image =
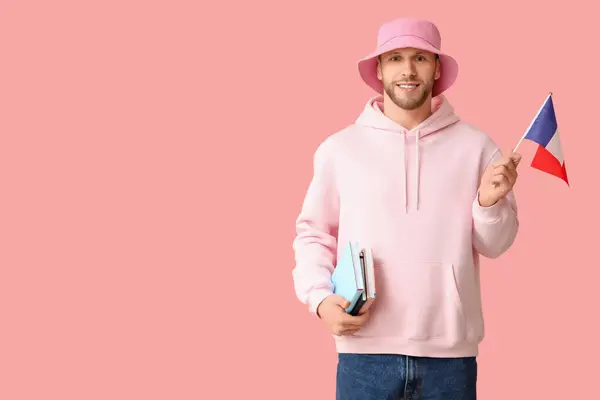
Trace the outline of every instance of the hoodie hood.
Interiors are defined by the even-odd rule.
[[[416,192],[414,193],[416,209],[419,210],[420,156],[420,149],[419,142],[423,137],[440,132],[445,128],[458,122],[460,119],[455,113],[453,108],[444,96],[440,96],[432,98],[432,114],[424,121],[414,128],[409,130],[401,126],[392,120],[383,113],[383,96],[377,96],[369,100],[356,121],[357,125],[379,130],[392,131],[403,135],[402,148],[402,160],[404,167],[404,181],[405,187],[404,194],[405,212],[407,212],[408,199],[407,192],[408,187],[407,184],[408,180],[406,164],[406,145],[408,140],[415,140],[415,172],[413,178],[415,181]]]

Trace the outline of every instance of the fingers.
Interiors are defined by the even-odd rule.
[[[494,188],[498,188],[499,186],[503,186],[510,185],[512,176],[507,167],[501,166],[497,167],[490,179],[491,183]]]
[[[495,189],[499,189],[503,192],[505,192],[510,185],[510,183],[506,177],[504,176],[497,176],[492,179],[492,185]]]
[[[369,314],[367,310],[359,315],[353,316],[344,312],[340,315],[338,320],[334,329],[334,334],[340,336],[354,333],[360,330],[367,322],[369,318]]]
[[[500,186],[505,186],[505,189],[513,187],[518,177],[517,167],[523,157],[518,153],[514,153],[507,157],[504,157],[498,162],[494,164],[494,166],[491,181],[492,185],[496,188]]]
[[[507,168],[512,171],[516,171],[516,169],[520,162],[522,158],[521,154],[517,153],[512,153],[510,156],[504,157],[500,160],[494,164],[494,168],[497,168],[503,166]]]
[[[349,327],[351,328],[347,328],[344,332],[343,335],[353,335],[360,331],[361,327]]]
[[[369,319],[370,315],[368,311],[366,311],[361,313],[357,316],[353,316],[352,319],[352,323],[351,328],[358,330],[366,325]]]
[[[352,327],[348,328],[343,328],[335,332],[334,333],[335,336],[343,336],[352,335],[359,331],[360,329],[360,327]]]
[[[345,328],[348,327],[360,327],[364,325],[368,319],[368,312],[361,315],[353,316],[345,312],[344,312],[339,316],[338,323],[339,325]]]
[[[331,295],[332,299],[332,301],[343,309],[345,309],[350,306],[350,302],[340,295],[334,294],[335,295]]]
[[[359,315],[365,314],[369,312],[369,308],[367,307],[362,307],[359,311]]]
[[[515,182],[518,176],[518,174],[516,170],[503,166],[499,166],[494,170],[494,174],[492,175],[492,179],[496,179],[502,176],[508,179],[508,180],[511,184]]]
[[[364,325],[354,324],[347,324],[341,323],[343,324],[339,324],[337,329],[340,335],[341,334],[342,335],[359,331],[363,326]]]
[[[491,181],[494,188],[499,189],[503,192],[506,192],[511,189],[515,182],[516,177],[511,176],[507,173],[500,173],[493,176]]]
[[[511,155],[511,159],[512,159],[515,166],[516,167],[517,167],[522,159],[522,155],[518,153],[514,153]]]
[[[511,186],[515,183],[518,176],[518,174],[516,170],[512,170],[509,168],[502,166],[500,166],[495,170],[493,175],[492,178],[493,181],[497,181],[502,179],[505,178]]]
[[[510,158],[509,160],[505,160],[501,162],[500,162],[494,166],[494,174],[503,173],[507,173],[512,176],[517,176],[518,174],[515,162],[513,162]]]

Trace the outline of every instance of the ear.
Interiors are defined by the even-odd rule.
[[[440,78],[441,74],[441,64],[439,58],[436,61],[436,65],[435,78],[433,79],[438,80]]]
[[[377,60],[377,69],[376,67],[377,73],[377,78],[380,80],[382,80],[381,63],[379,57]]]

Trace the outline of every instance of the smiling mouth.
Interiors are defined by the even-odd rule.
[[[418,85],[420,84],[412,83],[396,83],[396,86],[404,90],[413,90],[420,86]]]

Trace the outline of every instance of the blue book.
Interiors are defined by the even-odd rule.
[[[367,309],[375,298],[375,280],[373,266],[373,258],[370,249],[361,248],[357,242],[350,241],[346,245],[339,259],[332,275],[332,280],[334,287],[334,292],[349,301],[350,305],[346,308],[346,312],[352,315],[357,315],[363,309]]]

